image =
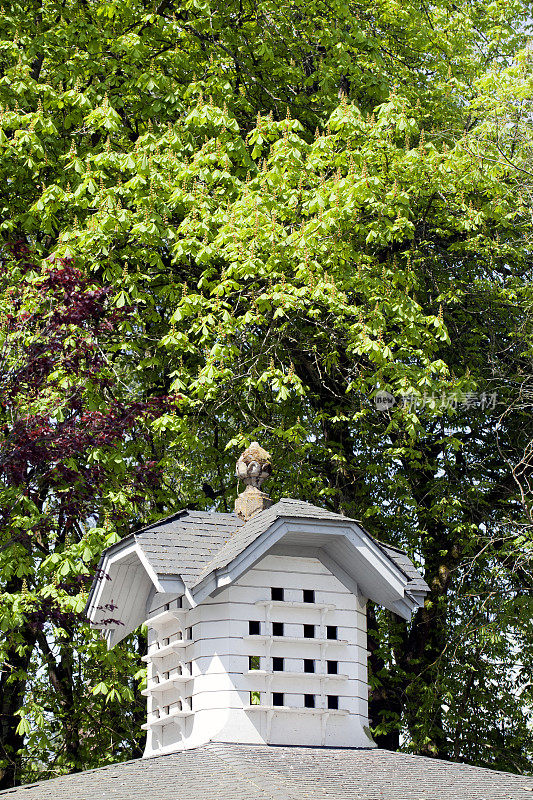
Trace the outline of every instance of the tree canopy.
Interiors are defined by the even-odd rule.
[[[236,490],[232,464],[241,448],[256,438],[274,455],[277,469],[270,495],[298,497],[361,518],[376,537],[405,549],[424,572],[432,592],[410,625],[370,608],[371,718],[376,740],[385,746],[509,770],[531,769],[530,713],[532,668],[530,503],[532,302],[531,53],[527,45],[528,4],[520,2],[355,2],[225,3],[68,0],[9,4],[0,35],[1,314],[0,551],[1,626],[0,753],[3,787],[141,754],[142,630],[108,653],[82,620],[87,588],[102,549],[137,525],[187,506],[230,510]]]

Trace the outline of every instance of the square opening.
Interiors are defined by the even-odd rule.
[[[284,599],[284,589],[280,587],[272,587],[271,590],[271,600],[276,601],[283,601]]]
[[[261,695],[260,691],[251,691],[250,694],[250,705],[260,705],[261,703]]]
[[[260,656],[249,656],[249,670],[259,670],[260,668]]]
[[[283,706],[284,704],[284,694],[280,692],[273,692],[272,695],[272,705],[275,706]]]
[[[191,626],[186,629],[186,636],[187,640],[192,640],[193,638],[193,627]]]
[[[338,696],[327,695],[327,708],[330,709],[334,710],[338,710],[339,706],[339,700]]]
[[[315,708],[315,695],[313,694],[305,694],[304,697],[304,707],[307,708]]]
[[[329,625],[328,625],[326,630],[327,632],[327,639],[330,639],[335,640],[338,638],[337,631],[337,626]]]
[[[315,603],[315,591],[312,589],[304,589],[303,592],[303,602],[306,603]]]
[[[189,662],[187,662],[186,667],[187,665],[188,674],[191,675],[192,675],[193,669],[193,662],[191,661]]]
[[[314,659],[304,659],[304,672],[307,673],[314,673],[315,671],[315,663]]]
[[[304,638],[315,638],[315,625],[309,624],[304,624]]]
[[[249,621],[249,635],[260,635],[260,622],[258,621],[252,620],[254,621]]]
[[[272,632],[273,636],[283,636],[284,634],[284,623],[282,622],[273,622],[272,625]]]
[[[272,667],[273,671],[284,671],[284,658],[280,657],[273,657],[272,662]]]
[[[330,674],[338,674],[338,661],[328,660],[327,663],[327,673]]]

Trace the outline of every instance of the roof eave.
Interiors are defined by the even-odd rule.
[[[181,594],[186,590],[183,581],[179,575],[161,574],[157,573],[134,536],[130,536],[105,551],[100,561],[100,573],[93,583],[92,590],[86,605],[86,614],[92,626],[100,630],[107,641],[109,649],[146,621],[148,614],[147,605],[154,590],[161,594]]]
[[[354,552],[354,558],[371,566],[376,580],[381,584],[381,590],[369,591],[368,585],[362,588],[364,595],[373,599],[377,596],[377,601],[409,620],[413,609],[411,600],[407,597],[409,578],[406,574],[384,551],[367,532],[352,520],[319,520],[307,517],[278,516],[268,528],[225,564],[206,573],[192,590],[196,603],[200,603],[214,592],[232,583],[248,570],[286,535],[293,531],[306,535],[306,527],[309,539],[305,544],[313,547],[313,534],[319,533],[323,536],[331,536],[331,540],[342,535],[347,539],[352,538],[351,545]],[[362,580],[360,575],[351,574],[351,578],[358,583]]]

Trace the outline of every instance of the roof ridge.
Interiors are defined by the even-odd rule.
[[[324,507],[316,505],[307,501],[294,498],[281,498],[272,508],[279,503],[286,502],[293,503],[319,510],[321,513],[337,517],[348,522],[355,522],[360,525],[362,524],[355,518],[338,512],[336,512]]]
[[[395,545],[392,545],[388,543],[383,542],[375,537],[373,537],[376,542],[382,546],[389,549],[394,550],[394,551],[405,555],[408,557],[406,550]]]
[[[157,525],[177,519],[186,514],[190,514],[190,510],[186,508],[179,511],[171,514],[166,517],[158,519],[153,522],[136,529],[132,531],[128,535],[140,533],[144,531],[148,530]]]

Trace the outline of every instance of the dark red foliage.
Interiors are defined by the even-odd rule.
[[[55,304],[51,318],[52,325],[78,325],[96,329],[105,315],[107,323],[112,323],[121,317],[121,311],[117,309],[110,310],[106,308],[106,301],[111,291],[111,287],[97,288],[91,288],[87,277],[79,270],[74,267],[70,261],[62,260],[60,268],[50,268],[42,284],[42,290]]]
[[[99,620],[99,625],[110,625],[115,626],[119,625],[124,626],[124,622],[120,620],[113,618],[110,617],[105,619]]]
[[[54,624],[64,628],[73,625],[76,621],[78,617],[75,613],[61,610],[56,600],[51,598],[40,599],[38,608],[30,612],[26,612],[26,616],[30,629],[37,631],[42,631],[48,623]]]
[[[3,389],[12,399],[24,386],[29,393],[37,391],[59,363],[63,370],[75,376],[93,380],[98,379],[102,385],[109,385],[109,379],[100,374],[106,362],[99,344],[102,338],[107,339],[117,328],[118,323],[124,319],[127,309],[112,308],[109,304],[110,287],[93,287],[86,276],[67,259],[61,259],[57,266],[51,265],[38,286],[43,305],[34,314],[20,313],[17,298],[12,298],[13,312],[7,315],[5,322],[12,334],[27,331],[38,334],[27,348],[26,356],[21,365],[17,365],[5,376]],[[73,331],[66,326],[74,326],[76,342],[74,348],[71,339]]]
[[[8,242],[6,246],[7,250],[16,262],[18,267],[21,271],[24,274],[30,270],[35,268],[35,266],[30,249],[26,241],[20,239],[12,242]]]
[[[106,610],[111,611],[115,610],[118,606],[116,604],[112,603],[107,603],[107,604],[96,606],[97,610]]]
[[[20,333],[29,342],[24,351],[5,359],[11,366],[0,375],[0,484],[17,488],[21,496],[28,498],[42,511],[33,528],[33,534],[45,547],[50,533],[56,542],[97,511],[104,492],[113,484],[112,466],[89,458],[95,449],[113,450],[147,437],[146,423],[175,407],[176,399],[163,396],[132,400],[120,398],[114,384],[115,378],[105,354],[118,337],[120,325],[132,309],[115,309],[110,302],[111,288],[97,286],[67,258],[51,263],[37,286],[37,302],[24,306],[22,293],[28,290],[23,281],[10,297],[13,310],[4,321],[15,344]],[[142,501],[143,489],[156,488],[162,476],[154,460],[143,463],[139,455],[137,464],[130,458],[131,473],[128,478],[138,499]],[[60,415],[54,406],[39,414],[25,416],[18,411],[28,402],[49,398],[51,388],[63,395]],[[35,268],[28,245],[18,241],[9,248],[22,274]],[[12,503],[0,504],[0,522],[7,527],[13,512]],[[65,390],[60,382],[66,374],[70,383]],[[28,534],[24,533],[20,542],[28,546]],[[19,313],[23,307],[32,307],[31,313]]]
[[[111,580],[111,578],[109,574],[104,571],[98,568],[95,572],[93,577],[90,578],[91,583],[94,577],[94,579],[104,578],[106,580]]]

